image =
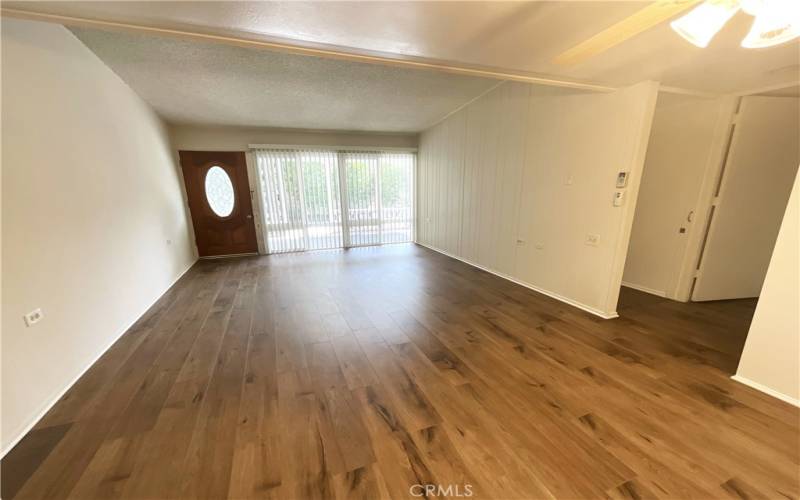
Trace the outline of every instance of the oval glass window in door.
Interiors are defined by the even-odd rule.
[[[207,172],[205,179],[205,193],[209,206],[216,215],[220,217],[227,217],[232,213],[235,201],[235,196],[232,182],[229,176],[225,170],[218,166],[212,166]]]

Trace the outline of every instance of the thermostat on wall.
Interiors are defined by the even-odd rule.
[[[622,171],[618,173],[616,183],[616,187],[618,188],[622,188],[626,187],[629,175],[629,172],[623,171]]]

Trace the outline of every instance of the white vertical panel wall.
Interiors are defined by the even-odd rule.
[[[657,83],[646,82],[611,93],[592,93],[507,82],[421,134],[418,173],[418,242],[519,282],[603,317],[614,317],[637,191],[655,104]],[[612,201],[618,171],[631,171],[623,206],[614,208]],[[585,245],[587,234],[599,235],[598,246]]]
[[[464,144],[465,118],[463,109],[421,137],[421,141],[426,141],[431,147],[421,147],[418,156],[420,164],[424,163],[426,167],[418,170],[419,189],[425,189],[424,193],[418,191],[418,220],[421,226],[418,235],[419,241],[429,242],[430,245],[452,253],[458,250],[460,242],[461,187],[464,167]],[[459,189],[438,190],[438,186],[454,186],[459,185]]]
[[[513,254],[508,250],[513,250],[517,235],[515,222],[522,175],[525,121],[528,111],[529,85],[510,83],[502,86],[464,110],[469,125],[465,130],[465,163],[463,197],[463,215],[461,219],[462,238],[461,255],[466,259],[506,273],[512,273]]]

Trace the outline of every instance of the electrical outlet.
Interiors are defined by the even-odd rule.
[[[30,327],[39,322],[43,318],[43,314],[40,308],[38,308],[24,315],[24,320],[27,327]]]
[[[596,234],[586,234],[585,244],[591,246],[598,246],[599,244],[599,240],[600,236]]]

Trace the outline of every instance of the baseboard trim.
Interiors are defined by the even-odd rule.
[[[25,424],[16,432],[11,434],[16,436],[0,450],[0,460],[17,445],[66,393],[110,348],[115,343],[127,332],[144,313],[148,310],[179,280],[192,268],[197,261],[197,259],[190,263],[188,267],[181,272],[146,308],[105,346],[99,352],[66,386],[46,401],[34,415],[34,417]]]
[[[730,377],[735,381],[750,387],[758,391],[797,407],[800,407],[800,400],[786,395],[759,383],[738,375],[734,375]]]
[[[665,291],[658,290],[643,286],[624,281],[622,281],[621,284],[623,286],[643,292],[661,297],[667,298],[667,295]]]
[[[613,319],[619,317],[617,312],[607,313],[592,307],[561,295],[512,277],[505,274],[475,263],[433,246],[418,242],[416,244],[479,269],[527,288],[597,316],[603,319]]]
[[[207,260],[234,258],[252,256],[256,256],[261,255],[257,252],[249,252],[251,253],[231,254],[222,255],[208,256],[202,256],[198,259]]]

